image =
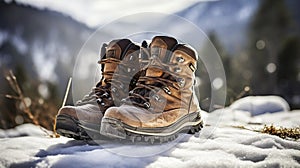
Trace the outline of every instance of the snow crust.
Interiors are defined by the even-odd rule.
[[[282,98],[278,96],[247,96],[249,97],[242,98],[231,104],[233,105],[229,106],[234,110],[238,110],[247,111],[251,113],[253,115],[258,115],[266,113],[272,113],[284,111],[289,111],[290,109],[289,104]]]
[[[42,130],[47,130],[41,127],[37,126],[36,126],[32,124],[22,124],[24,125],[20,125],[12,129],[5,130],[1,130],[0,128],[0,138],[21,137],[19,136],[44,136],[45,134],[46,133]]]

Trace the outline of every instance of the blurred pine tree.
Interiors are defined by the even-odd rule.
[[[253,74],[251,80],[251,86],[254,94],[278,94],[279,92],[276,84],[278,71],[278,56],[280,48],[283,42],[288,36],[288,31],[291,25],[291,20],[284,0],[263,0],[254,15],[249,27],[249,56],[248,60],[251,66],[250,69]]]

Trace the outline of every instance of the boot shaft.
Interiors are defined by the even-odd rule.
[[[194,89],[195,73],[197,66],[197,59],[198,59],[196,51],[189,46],[182,44],[178,44],[177,40],[171,37],[161,36],[157,36],[153,38],[153,39],[148,49],[149,63],[145,71],[145,75],[140,78],[137,84],[149,89],[148,93],[142,93],[140,92],[144,92],[140,90],[139,91],[146,100],[144,103],[146,108],[157,112],[162,110],[162,106],[164,106],[164,112],[172,109],[181,108],[188,109],[188,111],[193,110],[199,110],[199,104],[197,98],[194,94]]]
[[[101,59],[98,63],[102,64],[101,70],[103,75],[101,81],[101,85],[104,85],[106,81],[110,81],[115,73],[120,73],[124,74],[126,73],[120,71],[125,71],[131,69],[135,69],[132,67],[139,65],[139,51],[140,47],[137,45],[133,43],[128,39],[117,39],[119,40],[115,40],[111,41],[108,45],[103,44],[100,55]],[[120,63],[125,64],[126,64],[127,68],[126,70],[119,68]]]
[[[120,103],[121,99],[127,96],[129,91],[135,86],[135,81],[137,81],[138,75],[134,76],[139,69],[139,53],[140,47],[127,39],[119,39],[111,41],[108,45],[103,44],[101,51],[101,60],[97,63],[101,64],[102,77],[96,86],[95,92],[97,97],[97,101],[100,107],[100,111],[104,113],[106,109],[112,106],[118,105]]]

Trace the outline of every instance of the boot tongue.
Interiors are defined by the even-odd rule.
[[[162,67],[160,64],[160,62],[164,62],[165,63],[169,61],[169,58],[167,57],[171,56],[171,53],[172,51],[178,43],[176,39],[171,37],[165,36],[157,36],[153,38],[151,43],[150,46],[150,68],[148,68],[146,72],[146,76],[157,77],[163,76],[162,75],[163,73],[162,69],[155,68],[151,68],[151,65],[154,65]]]
[[[151,56],[157,56],[160,60],[165,61],[167,61],[166,58],[169,54],[174,48],[178,43],[177,40],[171,37],[163,36],[157,36],[153,38],[151,43],[150,46],[150,52]]]
[[[116,39],[118,40],[114,40],[109,43],[106,50],[106,58],[113,58],[121,60],[123,59],[126,53],[128,48],[129,48],[129,45],[134,44],[128,39]]]
[[[109,43],[106,50],[106,54],[103,57],[104,59],[113,58],[121,61],[125,56],[131,44],[134,44],[128,39],[117,39],[119,40],[114,40]],[[105,67],[103,68],[104,76],[105,79],[112,79],[113,74],[118,65],[118,63],[116,62],[108,62],[102,65]]]

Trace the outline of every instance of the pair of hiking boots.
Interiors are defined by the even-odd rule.
[[[106,137],[120,139],[127,139],[133,141],[160,142],[164,142],[172,140],[176,138],[179,132],[186,131],[193,133],[198,132],[202,127],[199,103],[195,94],[194,95],[195,72],[197,64],[197,54],[189,45],[181,44],[174,38],[165,36],[155,36],[149,45],[144,41],[141,46],[135,44],[128,39],[113,40],[107,45],[104,44],[101,50],[101,60],[98,62],[101,64],[102,78],[90,94],[85,97],[74,106],[65,106],[60,109],[57,116],[56,126],[56,130],[59,134],[77,139],[87,140],[90,139],[101,139],[102,136]]]

